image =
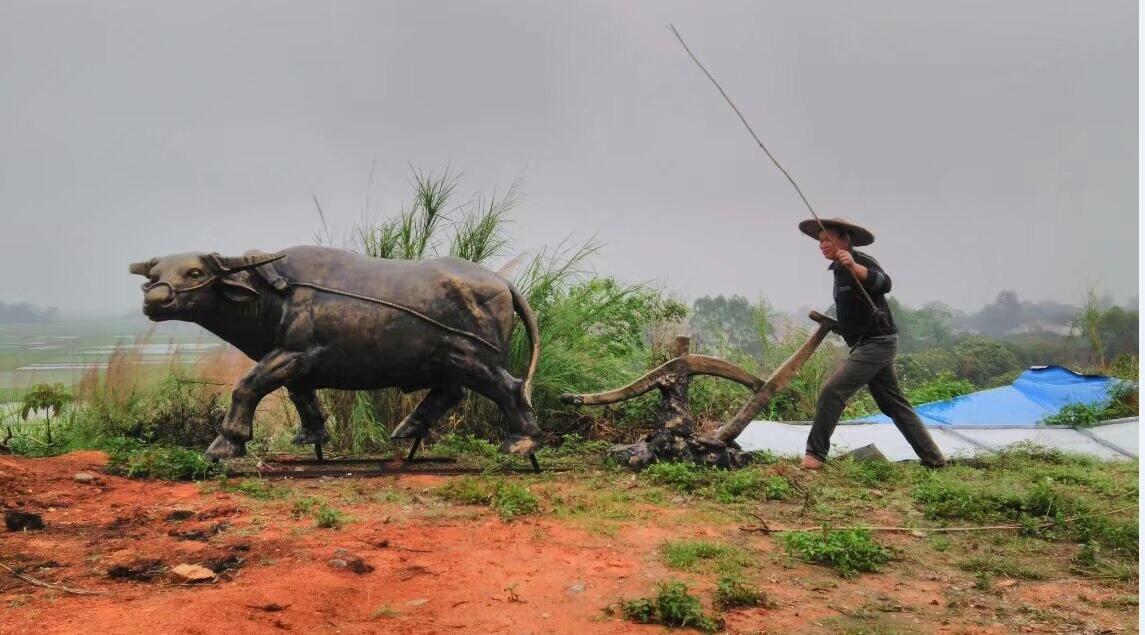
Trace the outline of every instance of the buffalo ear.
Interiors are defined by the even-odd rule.
[[[243,279],[236,275],[221,276],[220,281],[222,285],[222,292],[227,299],[236,302],[247,302],[259,300],[261,296],[260,292],[248,284],[247,280]]]

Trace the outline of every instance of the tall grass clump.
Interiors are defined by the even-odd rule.
[[[117,440],[125,438],[141,443],[173,447],[203,448],[217,435],[226,411],[225,391],[230,385],[197,374],[176,353],[167,367],[144,364],[140,350],[150,342],[153,333],[149,331],[132,345],[119,344],[111,352],[105,370],[94,366],[85,371],[74,388],[70,390],[61,385],[37,387],[25,396],[23,410],[28,419],[10,441],[10,450],[21,454],[43,456],[86,448],[112,448]],[[30,417],[47,409],[50,419]]]
[[[588,265],[601,246],[592,240],[577,245],[565,242],[529,257],[519,254],[499,268],[525,296],[538,319],[542,351],[534,381],[534,403],[542,423],[554,434],[585,431],[581,415],[559,403],[561,392],[588,392],[611,388],[648,369],[650,332],[657,324],[682,320],[686,307],[653,289],[594,275]],[[512,245],[505,232],[513,211],[520,203],[520,180],[514,182],[503,194],[479,195],[455,204],[461,177],[448,168],[438,174],[414,169],[412,181],[413,198],[392,217],[377,223],[364,223],[353,230],[354,248],[365,255],[381,258],[415,260],[445,256],[461,258],[490,267],[511,255]],[[333,415],[333,449],[353,452],[372,447],[384,450],[376,440],[379,428],[397,423],[414,408],[423,394],[403,395],[395,389],[372,391],[367,404],[328,390],[324,398]],[[439,428],[442,432],[456,431],[493,439],[501,436],[500,411],[484,398],[469,393]],[[531,351],[524,328],[514,330],[509,353],[511,372],[524,376]]]
[[[543,251],[531,260],[517,280],[517,285],[526,296],[538,317],[542,352],[534,382],[534,405],[556,434],[575,431],[575,416],[557,399],[561,393],[585,393],[602,391],[622,385],[651,368],[654,360],[648,336],[649,329],[655,325],[680,322],[685,314],[685,306],[656,290],[639,285],[624,285],[611,278],[590,276],[585,269],[588,260],[600,247],[598,243],[588,242],[576,247],[563,247]],[[614,425],[638,427],[647,420],[656,401],[649,397],[614,409]],[[518,330],[514,335],[510,356],[512,368],[527,368],[529,348],[525,332]]]

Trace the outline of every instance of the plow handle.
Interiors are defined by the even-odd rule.
[[[779,390],[786,386],[795,374],[807,361],[829,333],[837,328],[838,321],[812,310],[808,317],[818,323],[818,327],[796,351],[767,378],[763,386],[759,388],[748,402],[738,411],[734,417],[713,434],[715,438],[725,443],[733,442],[744,430],[758,412],[765,407]]]

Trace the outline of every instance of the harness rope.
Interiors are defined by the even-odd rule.
[[[288,287],[300,287],[307,288],[320,292],[347,297],[382,305],[404,312],[444,330],[454,334],[472,339],[500,354],[500,349],[494,344],[476,334],[449,326],[422,313],[410,307],[394,302],[310,283],[286,281]],[[202,288],[215,280],[220,276],[212,275],[200,282],[187,287],[177,288],[167,282],[150,282],[142,284],[142,288],[145,292],[159,286],[166,286],[173,296]]]
[[[348,297],[378,304],[405,312],[442,329],[455,334],[472,339],[499,353],[500,349],[492,343],[476,334],[449,326],[430,317],[412,308],[394,302],[310,283],[288,281],[288,285],[292,287],[302,287],[326,293]]]

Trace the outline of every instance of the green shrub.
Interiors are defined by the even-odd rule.
[[[827,565],[836,569],[841,576],[848,578],[854,577],[860,572],[878,571],[882,565],[891,559],[891,552],[873,540],[868,531],[860,529],[832,531],[825,529],[821,532],[799,531],[780,534],[780,541],[789,554],[810,562]]]
[[[681,627],[692,627],[709,632],[717,630],[722,626],[714,619],[705,615],[699,599],[689,593],[686,585],[681,582],[670,582],[660,586],[657,595],[657,608],[661,623],[668,626]]]
[[[708,616],[704,613],[700,600],[689,593],[687,586],[683,582],[671,581],[659,584],[656,597],[621,601],[620,605],[622,615],[628,620],[640,623],[657,623],[671,627],[691,627],[707,632],[713,632],[722,628],[722,621]]]
[[[190,480],[203,479],[224,473],[225,468],[220,464],[211,462],[201,452],[177,447],[146,445],[134,439],[120,437],[108,442],[106,447],[109,458],[107,468],[108,473],[137,478],[149,477],[165,480]]]
[[[116,362],[113,354],[112,366],[128,366],[112,372],[110,368],[103,384],[91,384],[81,393],[71,425],[90,440],[128,437],[158,445],[205,448],[216,436],[227,410],[211,384],[187,376],[182,369],[172,370],[157,383],[125,380],[121,375],[136,371],[126,362]]]
[[[944,376],[954,376],[958,367],[958,360],[956,356],[949,348],[932,348],[913,353],[906,353],[898,355],[896,359],[896,368],[904,389],[909,390]]]
[[[1020,370],[1021,365],[1014,353],[1002,343],[985,338],[973,337],[960,342],[953,348],[958,361],[957,378],[968,380],[977,387],[985,387],[991,379],[1015,370]]]
[[[1100,545],[1086,542],[1082,545],[1074,559],[1071,568],[1071,572],[1087,577],[1105,579],[1114,579],[1126,582],[1134,582],[1137,576],[1136,568],[1131,564],[1114,561],[1104,557]]]
[[[1107,400],[1095,404],[1071,403],[1064,406],[1056,414],[1048,416],[1040,422],[1049,425],[1060,425],[1078,427],[1091,427],[1103,421],[1138,415],[1139,410],[1138,403],[1138,390],[1135,384],[1128,382],[1111,384]]]
[[[302,497],[294,501],[292,505],[291,513],[293,517],[298,518],[310,515],[321,503],[321,500],[313,497]]]
[[[503,520],[509,521],[518,516],[537,514],[540,510],[539,499],[527,488],[518,484],[501,480],[494,482],[484,479],[472,477],[464,477],[452,481],[434,490],[435,494],[447,499],[465,504],[482,505],[490,506],[497,510]]]
[[[622,614],[627,620],[643,624],[654,623],[658,621],[657,606],[654,598],[643,597],[630,600],[622,601],[620,604]]]
[[[723,576],[718,579],[714,599],[715,606],[722,609],[728,609],[761,606],[774,609],[777,605],[763,592],[745,583],[737,577],[729,576]]]
[[[45,423],[46,439],[49,446],[53,443],[51,431],[51,421],[53,417],[58,417],[66,404],[72,401],[73,397],[61,383],[53,384],[39,384],[32,387],[23,397],[23,403],[20,410],[20,418],[26,421],[33,412],[42,411],[46,414]]]
[[[493,496],[492,505],[499,513],[502,519],[507,521],[519,516],[535,514],[539,511],[539,501],[526,487],[513,483],[500,483]]]
[[[452,480],[434,490],[434,493],[448,500],[473,505],[487,505],[492,503],[495,489],[486,480],[473,477],[463,477],[458,479]]]
[[[351,520],[349,517],[335,508],[326,506],[322,506],[315,512],[315,526],[322,528],[339,529]]]

